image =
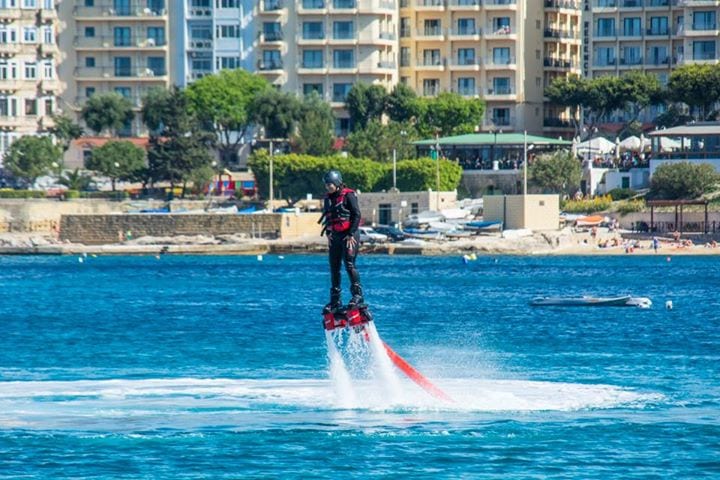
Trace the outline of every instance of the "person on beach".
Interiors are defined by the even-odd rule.
[[[364,305],[364,301],[360,278],[356,265],[359,243],[359,228],[361,216],[356,192],[344,185],[340,171],[332,170],[324,175],[323,180],[327,193],[324,199],[322,219],[323,227],[323,232],[328,238],[328,249],[331,278],[330,301],[325,307],[332,310],[341,307],[341,264],[343,260],[350,282],[350,289],[352,297],[349,303],[350,307]]]

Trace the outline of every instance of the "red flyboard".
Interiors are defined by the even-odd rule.
[[[450,403],[454,403],[454,400],[432,383],[392,349],[383,341],[383,345],[391,361],[413,381],[426,391],[436,398],[437,398]]]

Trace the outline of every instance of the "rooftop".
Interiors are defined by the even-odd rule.
[[[428,145],[432,146],[437,144],[441,145],[523,145],[525,141],[525,136],[521,133],[475,133],[417,141],[413,142],[414,145]],[[527,143],[537,145],[565,145],[570,146],[572,142],[560,139],[531,135],[527,135]]]

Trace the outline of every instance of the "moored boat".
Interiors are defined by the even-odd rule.
[[[538,297],[533,299],[530,303],[531,306],[609,306],[626,307],[649,308],[652,304],[651,299],[644,297],[633,297],[629,296],[609,297],[600,297],[584,296],[582,297]]]

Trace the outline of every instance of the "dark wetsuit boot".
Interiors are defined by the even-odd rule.
[[[341,298],[341,289],[334,287],[330,289],[330,302],[325,306],[324,311],[331,311],[333,312],[337,310],[342,306],[340,298]]]
[[[363,295],[362,288],[359,283],[353,283],[351,286],[352,297],[348,305],[350,307],[354,307],[359,308],[365,306]]]

